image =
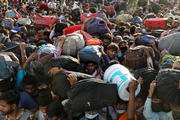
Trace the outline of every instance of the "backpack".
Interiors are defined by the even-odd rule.
[[[158,74],[156,78],[157,83],[157,87],[156,87],[158,98],[162,100],[167,103],[172,104],[175,106],[180,106],[180,85],[179,87],[180,81],[179,82],[180,74],[180,70],[170,69],[162,69]]]
[[[180,56],[175,56],[168,54],[164,56],[161,60],[160,65],[160,69],[171,68],[172,68],[173,63],[178,62],[180,62]]]
[[[101,59],[101,55],[102,55],[100,51],[100,46],[87,46],[78,52],[80,59],[81,62],[92,62],[99,63]]]
[[[104,22],[103,18],[97,17],[91,17],[93,18],[89,18],[91,19],[85,24],[87,32],[90,34],[104,34],[108,32],[108,30],[105,24],[105,20]]]

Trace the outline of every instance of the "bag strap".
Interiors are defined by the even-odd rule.
[[[15,48],[19,47],[19,43],[18,45],[11,47],[3,50],[2,49],[0,53],[3,52],[5,52]]]

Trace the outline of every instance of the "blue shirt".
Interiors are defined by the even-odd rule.
[[[146,102],[145,102],[143,114],[146,119],[147,120],[173,120],[173,118],[172,111],[168,112],[153,112],[151,107],[152,103],[152,99],[151,98],[147,98]]]
[[[29,94],[25,92],[21,92],[20,95],[20,99],[19,106],[20,108],[29,109],[30,110],[31,109],[38,108],[38,105],[37,104]]]

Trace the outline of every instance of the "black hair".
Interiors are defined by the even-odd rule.
[[[1,96],[0,95],[0,100],[2,100],[6,101],[6,103],[10,105],[14,104],[18,105],[20,100],[20,94],[16,91],[12,90],[8,90],[10,91],[3,92]]]
[[[7,36],[8,35],[8,31],[6,29],[2,29],[1,31],[0,29],[0,33],[2,33]]]
[[[113,43],[112,43],[108,45],[107,50],[112,50],[118,52],[119,50],[119,48],[117,44]]]
[[[48,106],[46,111],[49,118],[50,117],[54,117],[54,116],[58,117],[64,115],[65,112],[64,111],[62,104],[55,100],[56,101],[51,102]]]
[[[130,31],[127,29],[126,29],[122,32],[127,34],[130,35]]]
[[[133,25],[130,27],[130,33],[133,34],[135,33],[136,27],[137,26]]]
[[[24,76],[23,83],[22,85],[24,86],[29,85],[35,85],[36,76],[28,74]]]
[[[48,89],[41,89],[39,92],[39,93],[37,97],[37,102],[39,106],[46,106],[50,104],[52,100],[52,96],[50,90]]]
[[[119,61],[115,60],[111,60],[109,63],[109,66],[117,64],[120,64]]]
[[[123,44],[128,44],[127,41],[123,40],[119,42],[118,46],[121,46]]]
[[[106,33],[106,34],[101,35],[101,39],[107,39],[111,41],[109,42],[111,42],[113,38],[111,34],[110,33]]]
[[[50,32],[48,31],[44,31],[44,33],[43,34],[47,36],[51,35],[50,34]]]

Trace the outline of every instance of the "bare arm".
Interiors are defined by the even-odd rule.
[[[137,87],[137,81],[134,80],[130,82],[129,85],[129,100],[127,112],[127,116],[128,120],[133,120],[134,119],[135,111],[135,91]]]

